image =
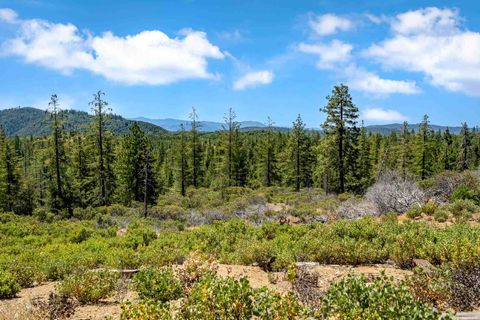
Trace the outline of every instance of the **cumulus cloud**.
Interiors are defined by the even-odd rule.
[[[422,73],[431,84],[453,91],[479,96],[480,92],[480,33],[467,30],[461,27],[462,20],[457,10],[435,8],[433,7],[401,13],[390,20],[390,26],[393,33],[391,37],[379,43],[373,44],[363,52],[364,56],[373,60],[388,68]]]
[[[0,8],[0,20],[9,23],[16,23],[17,21],[18,16],[16,12],[14,10],[7,8]]]
[[[39,65],[65,73],[69,73],[78,69],[87,70],[118,82],[131,85],[137,84],[161,85],[188,79],[211,79],[217,77],[208,71],[208,59],[223,59],[224,55],[219,48],[208,41],[206,33],[189,29],[181,30],[178,37],[171,38],[160,30],[145,31],[132,35],[121,37],[109,32],[97,36],[82,32],[73,24],[52,23],[44,20],[33,19],[31,20],[18,20],[19,27],[17,36],[2,43],[0,52],[5,55],[12,55],[22,57],[26,62]],[[15,11],[1,11],[0,16],[4,21],[11,22],[17,19]]]
[[[384,79],[375,73],[366,70],[357,66],[352,55],[353,45],[337,40],[333,40],[329,43],[319,43],[311,44],[301,43],[296,47],[300,51],[306,53],[314,54],[318,56],[318,60],[316,65],[318,69],[335,71],[336,75],[343,79],[354,89],[381,97],[396,93],[407,94],[416,94],[420,91],[415,82],[411,81]]]
[[[374,108],[368,108],[362,112],[362,117],[364,120],[376,122],[402,122],[407,120],[407,117],[399,112],[395,110],[390,109]]]
[[[256,71],[247,73],[240,78],[234,82],[233,87],[236,90],[242,90],[260,85],[270,84],[273,80],[273,73],[268,70],[262,70],[260,71]]]
[[[358,67],[354,64],[352,64],[344,69],[344,71],[348,80],[348,84],[354,89],[375,95],[379,97],[397,93],[410,95],[419,93],[420,90],[414,81],[384,79],[375,73],[363,69]]]
[[[300,43],[298,46],[298,50],[305,53],[317,54],[319,59],[317,63],[317,67],[321,69],[329,69],[335,67],[339,63],[349,61],[351,57],[352,45],[338,40],[334,40],[327,44],[319,43],[314,44]]]
[[[353,22],[346,18],[333,14],[325,14],[314,17],[309,21],[309,25],[313,31],[317,34],[321,36],[325,36],[334,34],[340,31],[347,31],[353,28]]]

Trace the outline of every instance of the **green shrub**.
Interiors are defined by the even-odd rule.
[[[163,303],[151,300],[144,300],[137,304],[125,303],[122,307],[121,320],[166,320],[173,319],[171,312],[170,307],[167,303]]]
[[[421,216],[422,212],[422,207],[418,205],[414,205],[408,209],[406,213],[407,217],[411,219],[414,219]]]
[[[471,200],[465,199],[459,199],[448,205],[448,209],[457,220],[461,220],[465,218],[470,218],[472,214],[479,211],[479,207]]]
[[[262,319],[270,320],[279,319],[306,319],[307,311],[292,295],[283,296],[265,288],[257,289],[251,288],[247,279],[243,278],[236,280],[232,278],[223,279],[210,274],[206,276],[194,285],[190,294],[180,307],[179,314],[179,319]]]
[[[172,267],[165,267],[161,269],[148,268],[141,271],[135,275],[134,280],[135,288],[141,299],[151,299],[162,302],[166,302],[180,298],[183,289],[180,281],[174,273]]]
[[[8,272],[0,270],[0,298],[2,299],[15,297],[18,292],[20,291],[20,287],[16,280],[12,274]]]
[[[436,221],[439,222],[445,222],[448,220],[449,216],[449,211],[444,208],[438,208],[435,212],[433,216]]]
[[[467,200],[478,201],[478,195],[466,185],[462,184],[455,189],[451,195],[450,199],[453,203],[457,200]]]
[[[118,275],[112,272],[101,270],[99,271],[89,271],[82,273],[70,275],[60,282],[57,288],[60,295],[65,295],[71,298],[78,300],[81,304],[94,303],[98,302],[99,300],[107,298],[113,295],[117,287]]]
[[[434,214],[436,209],[437,209],[439,204],[432,200],[428,200],[422,207],[422,212],[425,214],[430,216]]]
[[[322,300],[322,304],[316,316],[322,319],[450,319],[449,315],[443,315],[433,310],[431,306],[423,304],[415,299],[411,293],[408,286],[404,283],[395,283],[393,278],[388,278],[383,275],[369,284],[364,276],[350,276],[332,285]]]

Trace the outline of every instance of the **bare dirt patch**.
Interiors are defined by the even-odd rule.
[[[313,265],[310,270],[318,274],[318,289],[326,292],[332,283],[340,280],[349,274],[364,274],[369,280],[379,276],[383,270],[387,276],[392,276],[398,280],[402,280],[411,273],[410,271],[402,270],[390,265],[347,266],[335,265]],[[55,282],[50,282],[31,288],[22,289],[17,298],[6,300],[0,300],[0,320],[40,320],[41,318],[35,316],[32,303],[32,299],[39,298],[47,299],[50,292],[55,291]],[[290,282],[286,280],[286,276],[285,272],[266,272],[257,266],[226,265],[220,264],[218,267],[218,274],[223,277],[232,277],[238,279],[245,276],[249,281],[251,286],[255,288],[266,287],[281,293],[285,293],[292,290],[292,286]],[[89,320],[120,319],[121,307],[122,300],[135,302],[138,298],[135,292],[129,289],[124,297],[117,296],[101,301],[97,304],[93,305],[86,305],[77,307],[74,315],[68,319],[77,320]]]

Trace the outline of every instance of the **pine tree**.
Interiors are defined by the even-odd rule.
[[[10,212],[14,212],[18,213],[16,204],[19,193],[20,186],[19,183],[19,179],[16,168],[16,162],[15,151],[10,142],[7,138],[3,129],[4,128],[0,128],[0,200],[0,207],[3,211]]]
[[[179,175],[180,191],[180,192],[182,196],[186,196],[187,178],[188,173],[187,162],[187,146],[185,130],[182,123],[180,133],[179,147],[178,148]]]
[[[227,185],[232,187],[235,183],[235,155],[235,143],[237,139],[239,125],[236,119],[236,115],[232,108],[229,108],[228,114],[224,117],[225,121],[225,125],[224,129],[226,132],[226,151],[225,164],[227,179]]]
[[[417,136],[418,153],[418,168],[420,179],[424,180],[431,174],[432,170],[431,146],[431,133],[430,131],[428,115],[424,115],[422,122],[421,121],[419,132]]]
[[[358,181],[359,181],[356,192],[363,192],[371,185],[372,181],[372,171],[370,155],[371,153],[370,143],[368,139],[367,132],[362,121],[362,125],[360,131],[360,136],[358,140],[358,147],[359,153],[357,159],[351,159],[357,162],[357,169],[356,174],[358,177]]]
[[[116,166],[117,170],[118,183],[117,192],[117,200],[126,205],[130,205],[134,201],[144,201],[144,181],[143,177],[144,163],[142,155],[143,150],[143,146],[145,142],[145,135],[141,130],[137,122],[135,122],[130,128],[128,134],[122,137],[120,144],[120,149],[118,153]]]
[[[408,127],[407,120],[403,122],[402,130],[400,135],[399,156],[400,166],[399,164],[401,174],[403,179],[406,180],[412,161],[412,154],[411,141],[411,137]]]
[[[470,135],[468,127],[466,122],[462,124],[462,129],[460,133],[461,143],[461,151],[459,164],[459,168],[462,172],[463,171],[468,169],[468,151],[470,144]]]
[[[201,165],[202,157],[202,151],[201,144],[199,140],[199,135],[198,131],[199,129],[198,116],[195,108],[192,108],[192,113],[190,114],[191,124],[191,144],[190,148],[191,152],[191,162],[190,166],[192,169],[192,183],[194,188],[198,188],[202,174],[202,169]]]
[[[51,138],[51,148],[52,154],[50,158],[54,160],[51,163],[52,175],[53,179],[51,180],[50,195],[51,207],[54,212],[64,208],[68,208],[69,217],[72,213],[72,209],[67,199],[66,190],[70,190],[67,184],[66,178],[65,176],[66,158],[64,142],[63,115],[59,107],[59,100],[56,94],[53,94],[49,103],[52,133]]]
[[[90,102],[90,104],[95,115],[95,117],[93,121],[97,139],[98,161],[99,196],[101,205],[105,205],[108,203],[107,198],[107,191],[106,187],[107,183],[107,174],[105,168],[105,157],[104,152],[105,146],[104,137],[104,133],[106,125],[107,114],[109,111],[107,102],[103,100],[104,92],[100,91],[94,94],[94,100]]]
[[[348,138],[354,139],[357,135],[356,120],[358,117],[358,108],[353,104],[351,95],[349,93],[348,86],[342,84],[333,88],[331,96],[327,96],[328,103],[326,107],[322,108],[321,111],[327,114],[326,120],[322,126],[326,135],[335,145],[336,154],[326,154],[326,158],[330,158],[335,166],[334,170],[338,171],[338,192],[341,193],[345,192],[346,177],[348,173],[346,170],[346,159],[349,153],[353,151],[354,143],[349,143]]]
[[[297,119],[293,122],[293,126],[289,136],[288,141],[283,154],[284,170],[285,181],[287,185],[293,184],[296,192],[300,191],[301,187],[311,187],[313,183],[313,174],[314,158],[311,141],[307,135],[305,128],[305,125],[300,115],[298,115]]]
[[[443,134],[442,139],[443,137],[443,169],[446,170],[452,170],[453,168],[452,159],[453,149],[452,151],[453,145],[453,138],[448,128],[447,127]]]
[[[266,136],[264,142],[259,144],[260,148],[261,156],[262,161],[260,162],[262,171],[263,181],[264,185],[269,186],[273,186],[278,179],[276,155],[275,150],[275,138],[273,130],[275,129],[273,127],[274,123],[269,116],[267,122],[267,127]]]
[[[152,156],[152,147],[150,139],[146,136],[142,144],[143,174],[143,193],[144,215],[145,219],[148,215],[148,206],[154,203],[156,196],[156,182],[155,177],[153,173],[152,166],[153,161]]]

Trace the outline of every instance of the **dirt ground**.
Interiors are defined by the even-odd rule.
[[[328,265],[314,265],[310,269],[319,274],[319,286],[322,291],[327,290],[331,283],[339,280],[350,273],[358,274],[363,273],[368,278],[378,277],[383,269],[386,274],[400,280],[407,276],[411,272],[398,269],[390,265],[350,266]],[[55,291],[55,283],[51,282],[31,288],[24,289],[19,293],[17,298],[6,300],[0,300],[0,320],[38,320],[39,318],[32,315],[33,307],[31,303],[32,299],[40,297],[46,299],[51,291]],[[223,265],[219,265],[218,274],[223,277],[229,276],[234,278],[247,277],[252,287],[257,288],[264,286],[282,293],[288,292],[291,288],[291,284],[285,279],[285,273],[281,272],[268,273],[256,266]],[[133,302],[138,299],[134,291],[129,290],[125,297],[116,296],[94,305],[89,305],[77,307],[74,316],[69,319],[75,320],[86,320],[119,319],[121,312],[121,302],[128,300]]]

